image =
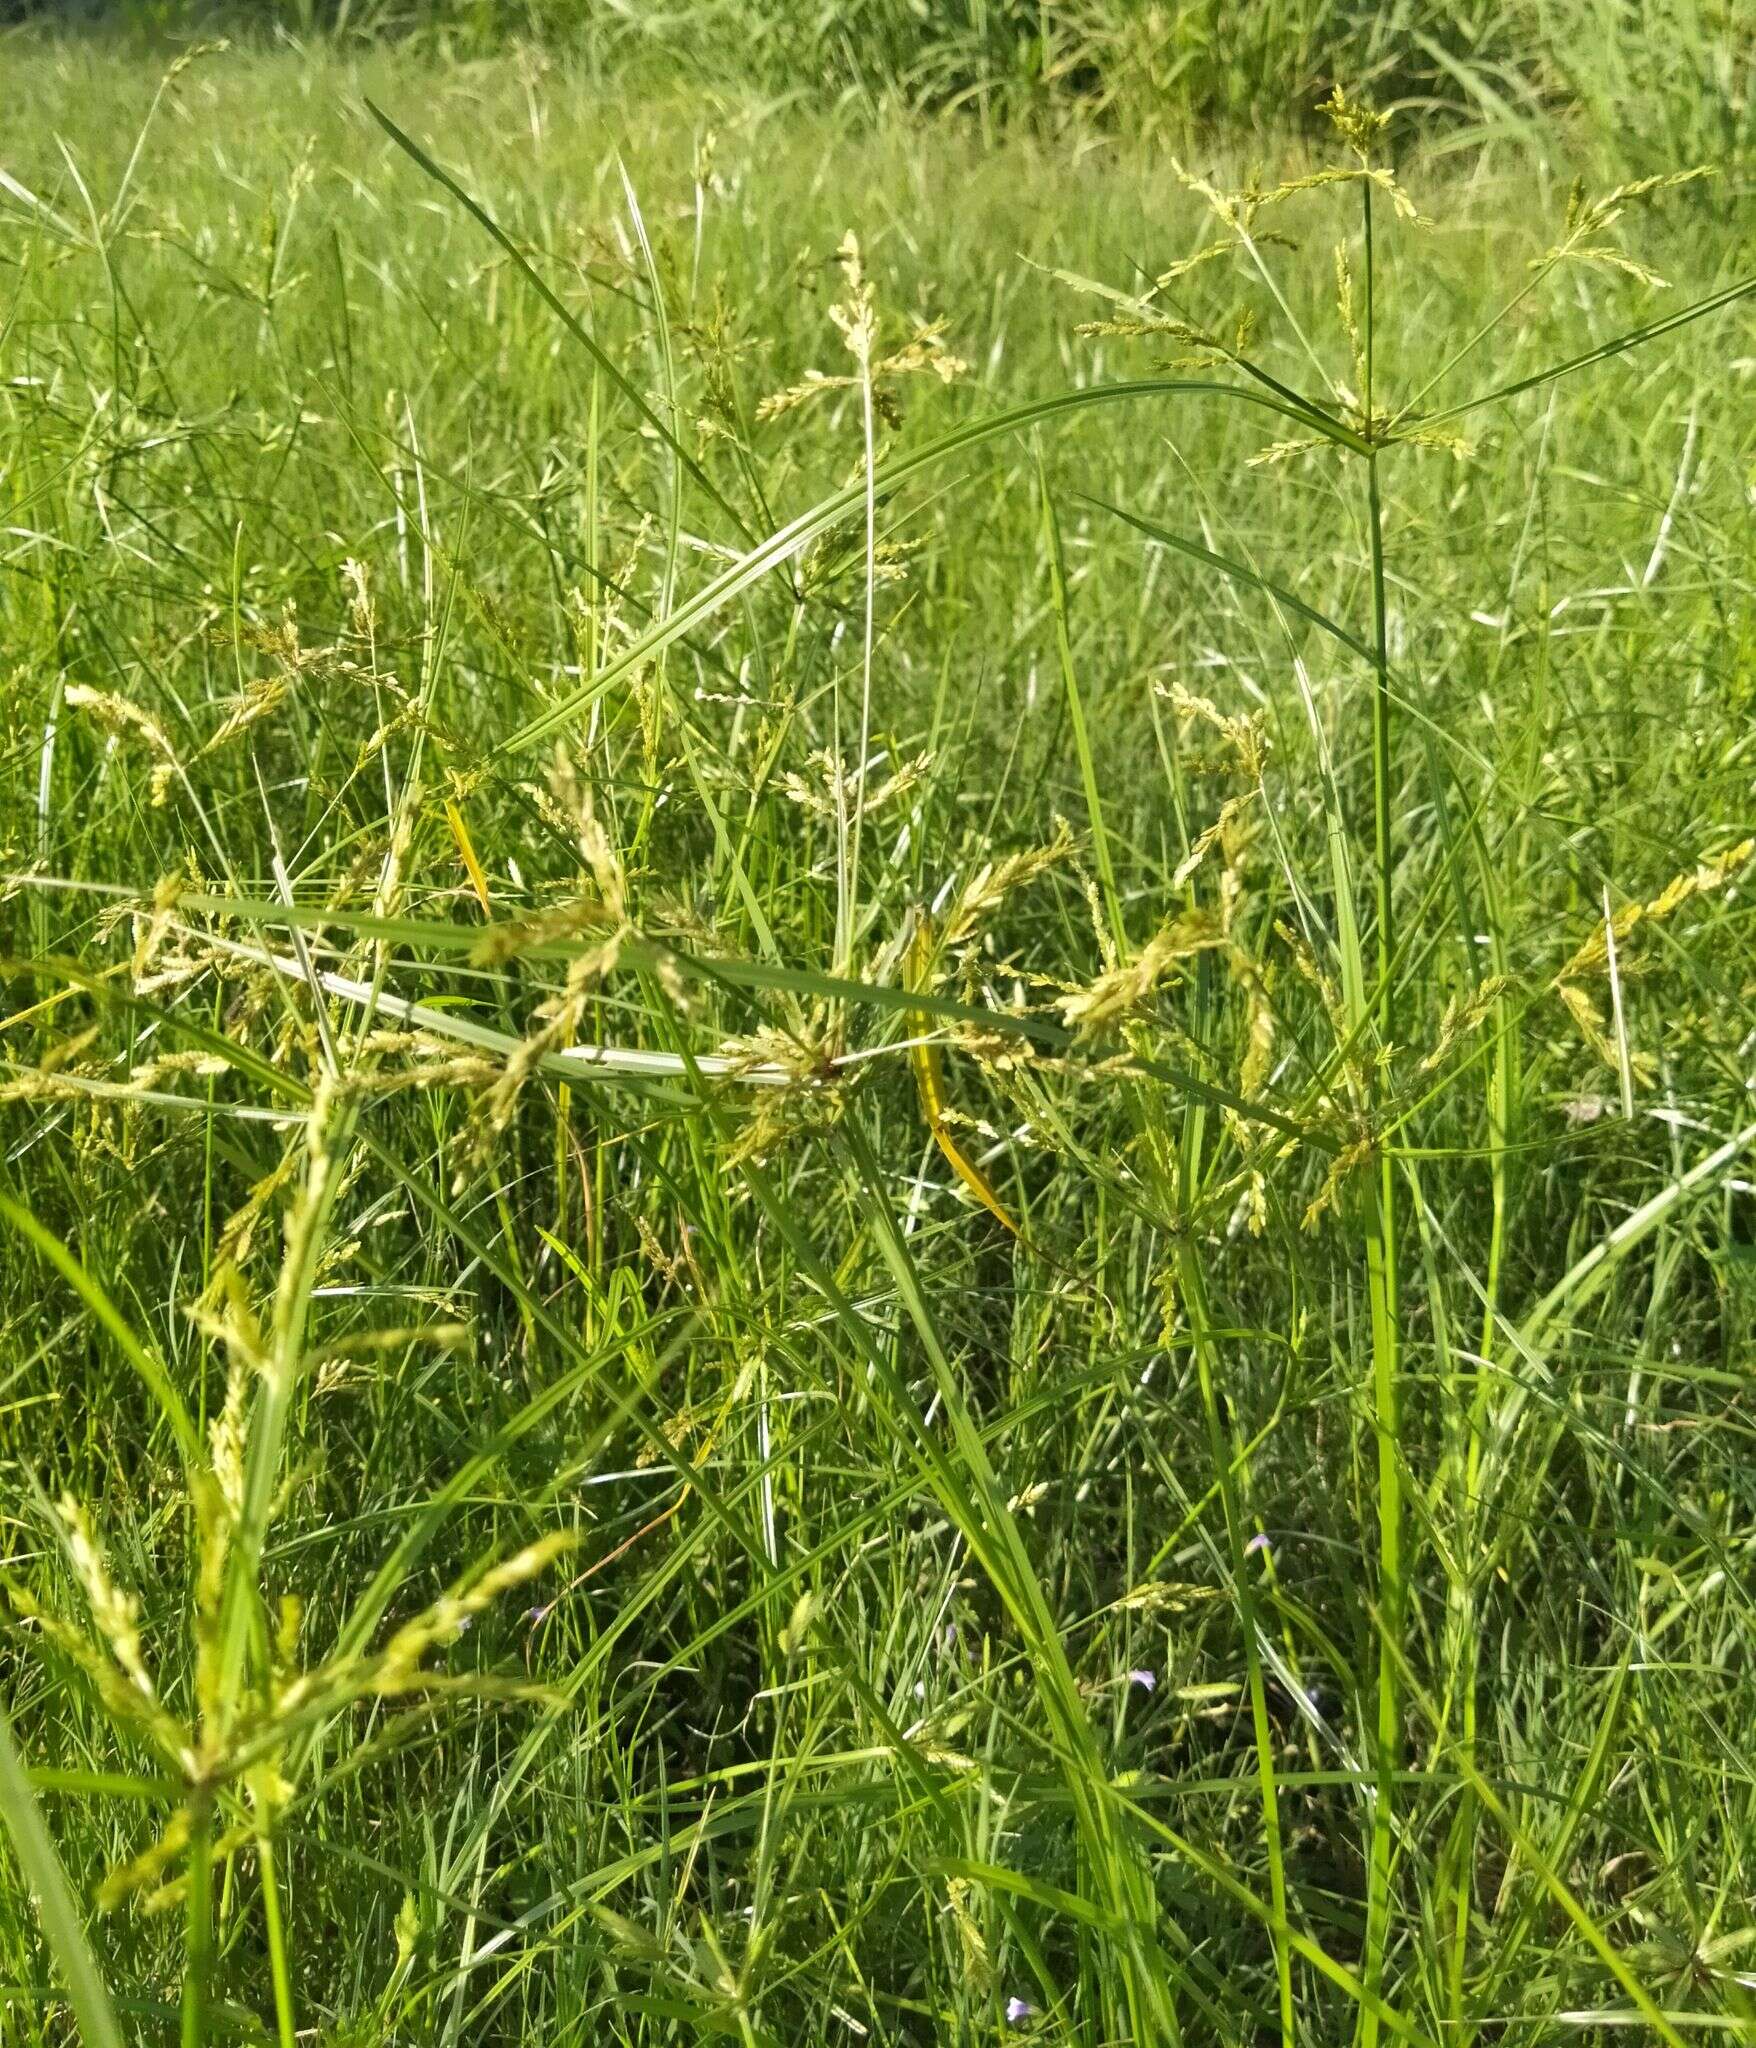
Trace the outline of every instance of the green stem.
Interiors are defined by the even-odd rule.
[[[261,1883],[275,2007],[278,2048],[295,2048],[296,2038],[289,1961],[279,1897],[273,1846],[270,1837],[265,1833],[257,1838]]]
[[[1392,975],[1394,955],[1394,917],[1392,895],[1393,830],[1391,768],[1392,711],[1387,644],[1387,622],[1378,459],[1376,451],[1368,459],[1369,516],[1374,620],[1373,768],[1375,813],[1377,1017],[1382,1050],[1394,1043],[1395,1009]]]
[[[1373,1410],[1378,1453],[1379,1645],[1375,1791],[1367,1898],[1367,1927],[1363,1979],[1369,1998],[1361,2007],[1361,2048],[1375,2048],[1388,1930],[1394,1838],[1392,1804],[1402,1725],[1398,1662],[1403,1608],[1401,1475],[1398,1450],[1400,1337],[1395,1167],[1388,1153],[1380,1152],[1367,1222],[1373,1370]],[[1393,900],[1392,725],[1379,456],[1375,445],[1367,457],[1369,529],[1372,577],[1374,682],[1372,741],[1376,901],[1376,1016],[1381,1053],[1396,1043]],[[1363,179],[1364,249],[1364,406],[1368,435],[1372,434],[1375,320],[1371,181]]]
[[[192,1824],[189,1842],[185,1929],[185,1966],[181,2019],[181,2048],[202,2048],[206,2040],[212,1961],[212,1808],[209,1794],[197,1791],[191,1799]]]
[[[1374,1426],[1378,1442],[1379,1649],[1375,1787],[1367,1904],[1367,1936],[1363,1982],[1372,1999],[1380,1998],[1388,1930],[1390,1870],[1394,1849],[1392,1803],[1401,1739],[1401,1704],[1396,1653],[1402,1625],[1401,1480],[1398,1452],[1399,1392],[1399,1316],[1394,1164],[1383,1156],[1370,1198],[1367,1253],[1372,1337]],[[1364,2004],[1361,2013],[1361,2048],[1375,2048],[1379,2024],[1375,2005]]]

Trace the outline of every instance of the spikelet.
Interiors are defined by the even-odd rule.
[[[222,1451],[230,1466],[223,1480],[216,1471],[194,1471],[189,1485],[195,1512],[197,1563],[193,1626],[196,1659],[195,1696],[198,1721],[203,1728],[216,1729],[225,1715],[221,1651],[221,1621],[227,1565],[242,1499],[241,1447],[227,1440]],[[214,1435],[216,1461],[222,1454],[218,1423]]]
[[[1275,931],[1292,952],[1297,969],[1317,994],[1332,1028],[1339,1040],[1347,1038],[1351,1029],[1339,991],[1316,958],[1303,935],[1283,920],[1276,920]]]
[[[501,965],[527,951],[590,933],[602,937],[621,921],[601,898],[580,897],[520,919],[504,919],[488,926],[469,951],[472,965]]]
[[[1193,1583],[1162,1581],[1148,1581],[1131,1589],[1113,1603],[1114,1611],[1181,1614],[1222,1597],[1219,1588]]]
[[[1272,970],[1257,962],[1240,944],[1232,942],[1226,955],[1233,980],[1245,991],[1245,1043],[1236,1083],[1237,1094],[1246,1101],[1256,1100],[1266,1083],[1272,1067],[1276,1025],[1272,994]],[[1233,1199],[1233,1230],[1241,1223],[1255,1238],[1264,1235],[1268,1220],[1267,1187],[1261,1168],[1249,1163],[1217,1192],[1216,1199]],[[1259,1154],[1261,1135],[1240,1112],[1227,1105],[1222,1111],[1224,1124],[1247,1161]],[[1290,1138],[1275,1144],[1274,1157],[1287,1157],[1297,1148],[1297,1141]]]
[[[1346,245],[1338,243],[1334,251],[1338,312],[1343,331],[1348,339],[1357,387],[1363,388],[1365,383],[1365,349],[1354,306],[1352,273]]]
[[[1621,184],[1596,198],[1588,197],[1581,179],[1570,190],[1561,240],[1530,263],[1531,270],[1544,271],[1566,262],[1579,262],[1618,272],[1651,289],[1668,289],[1668,280],[1612,244],[1591,239],[1607,231],[1624,213],[1629,203],[1715,175],[1713,166],[1702,165],[1671,173],[1654,175]]]
[[[98,1888],[96,1902],[100,1911],[109,1912],[135,1894],[151,1888],[159,1889],[165,1872],[189,1845],[193,1821],[187,1806],[177,1808],[152,1844],[133,1858],[111,1870]]]
[[[1109,968],[1084,987],[1071,989],[1056,999],[1066,1024],[1082,1037],[1093,1037],[1115,1027],[1149,1000],[1182,960],[1225,943],[1219,923],[1209,912],[1187,911],[1161,928],[1129,963]]]
[[[1421,1061],[1421,1071],[1430,1072],[1440,1066],[1458,1041],[1473,1033],[1492,1012],[1499,999],[1514,985],[1514,978],[1507,974],[1488,977],[1466,1000],[1455,994],[1446,1005],[1436,1043]]]
[[[1240,816],[1254,803],[1259,792],[1253,788],[1226,799],[1213,823],[1200,833],[1172,875],[1172,887],[1180,887],[1194,876],[1213,847],[1224,844]]]
[[[1619,1069],[1621,1063],[1599,1008],[1581,983],[1608,972],[1613,944],[1623,978],[1639,972],[1642,962],[1628,953],[1628,944],[1645,926],[1665,921],[1695,897],[1722,889],[1734,880],[1756,854],[1756,838],[1747,838],[1715,856],[1679,873],[1653,897],[1624,906],[1607,925],[1598,923],[1557,974],[1551,986],[1591,1050],[1610,1067]],[[1655,1072],[1649,1055],[1635,1054],[1630,1063],[1644,1085]]]
[[[222,1057],[192,1048],[179,1052],[165,1053],[132,1068],[129,1074],[129,1087],[135,1089],[154,1088],[177,1076],[190,1075],[202,1078],[215,1078],[228,1071],[229,1063]]]
[[[1074,838],[1066,819],[1057,816],[1053,838],[1045,845],[1010,854],[997,862],[987,862],[966,882],[939,922],[939,940],[941,951],[966,945],[1011,892],[1066,861],[1073,854]]]
[[[294,672],[284,668],[279,674],[255,679],[230,700],[226,716],[197,752],[195,759],[199,761],[217,752],[257,724],[271,716],[292,693]]]
[[[89,1100],[93,1092],[90,1082],[82,1077],[58,1076],[31,1070],[17,1075],[0,1084],[0,1102],[68,1102]]]
[[[161,725],[149,712],[126,697],[75,683],[65,690],[64,702],[70,708],[84,711],[98,727],[117,736],[130,736],[144,742],[156,759],[150,780],[151,802],[157,808],[165,803],[172,780],[181,772],[179,758]]]
[[[826,748],[811,755],[808,765],[817,773],[815,782],[791,770],[782,777],[781,787],[790,800],[815,813],[825,817],[871,815],[918,784],[932,766],[933,756],[926,752],[900,764],[882,783],[867,791],[863,772],[849,773]]]
[[[1475,445],[1464,436],[1439,425],[1411,425],[1398,427],[1387,436],[1376,422],[1371,422],[1381,438],[1389,438],[1399,446],[1435,451],[1450,455],[1454,462],[1461,464],[1472,459],[1475,453]]]
[[[602,980],[616,965],[629,928],[619,925],[598,947],[570,961],[561,991],[536,1006],[537,1024],[508,1054],[484,1098],[486,1134],[498,1134],[509,1124],[525,1085],[546,1059],[574,1043],[580,1023]]]
[[[1247,1099],[1255,1096],[1267,1080],[1271,1069],[1276,1029],[1268,972],[1236,945],[1228,955],[1234,977],[1244,985],[1246,996],[1246,1045],[1238,1076],[1238,1092]]]
[[[1373,1158],[1376,1147],[1368,1135],[1356,1139],[1333,1157],[1317,1194],[1307,1206],[1302,1219],[1302,1230],[1314,1232],[1325,1215],[1339,1210],[1343,1190],[1350,1177]]]
[[[1558,983],[1574,981],[1607,971],[1611,932],[1618,949],[1645,923],[1664,921],[1695,896],[1716,891],[1731,882],[1756,853],[1756,838],[1746,838],[1726,851],[1677,874],[1653,898],[1625,906],[1612,920],[1609,934],[1600,922],[1555,977]],[[1624,972],[1628,961],[1621,960]]]
[[[42,1606],[26,1587],[8,1577],[2,1582],[15,1613],[85,1677],[113,1722],[128,1727],[150,1744],[176,1769],[185,1766],[194,1755],[182,1728],[155,1698],[143,1692],[109,1654],[76,1628]]]
[[[569,821],[598,893],[598,905],[581,901],[509,926],[490,928],[477,943],[474,957],[490,962],[507,958],[531,944],[590,930],[600,934],[597,944],[570,960],[561,990],[537,1006],[534,1026],[507,1057],[483,1099],[484,1116],[476,1134],[477,1150],[508,1125],[526,1084],[545,1059],[573,1044],[581,1021],[603,978],[615,970],[625,944],[638,934],[630,915],[626,874],[618,852],[599,817],[590,785],[581,781],[566,750],[558,745],[549,770],[549,792],[555,814]],[[660,968],[670,999],[681,1007],[686,996],[679,977]]]
[[[1361,162],[1366,162],[1383,141],[1389,126],[1389,117],[1359,101],[1350,99],[1342,85],[1337,81],[1328,99],[1320,104],[1318,109]]]
[[[1246,459],[1246,467],[1274,467],[1309,453],[1328,450],[1334,445],[1318,436],[1289,438],[1267,444]]]
[[[217,37],[193,42],[178,53],[165,72],[163,82],[168,87],[196,63],[211,55],[223,54],[232,48],[230,38]]]
[[[971,1884],[966,1878],[950,1877],[946,1880],[948,1907],[957,1933],[962,1971],[978,1997],[988,1997],[993,1985],[993,1970],[987,1944],[970,1908]]]
[[[176,907],[187,878],[172,875],[162,878],[153,888],[150,912],[145,915],[134,913],[135,942],[130,970],[137,994],[142,991],[147,976],[169,930]],[[199,889],[200,877],[194,876],[194,884]]]
[[[415,1893],[405,1891],[394,1925],[397,1954],[391,1981],[392,1986],[399,1984],[408,1974],[415,1960],[421,1931],[418,1906]]]
[[[289,1147],[277,1165],[252,1186],[243,1203],[231,1213],[222,1227],[215,1248],[213,1263],[216,1283],[228,1270],[242,1267],[249,1258],[263,1214],[276,1197],[290,1182],[297,1171],[299,1156],[296,1147]]]
[[[1610,1038],[1602,1012],[1583,989],[1573,983],[1557,983],[1556,992],[1587,1045],[1612,1070],[1621,1071],[1621,1060],[1617,1048]],[[1633,1077],[1643,1086],[1650,1085],[1658,1070],[1650,1054],[1633,1053],[1628,1060]]]
[[[136,1597],[117,1586],[109,1571],[107,1559],[82,1506],[71,1494],[63,1494],[56,1507],[63,1524],[69,1557],[86,1598],[94,1625],[113,1659],[141,1696],[151,1703],[157,1694],[145,1663],[138,1624],[139,1604]]]
[[[1269,750],[1267,734],[1259,717],[1254,714],[1229,715],[1221,712],[1210,699],[1191,692],[1183,684],[1174,681],[1168,685],[1154,683],[1154,693],[1169,701],[1186,724],[1200,719],[1216,730],[1233,756],[1239,772],[1252,784],[1260,784]]]
[[[352,557],[343,560],[340,573],[349,594],[349,630],[355,638],[370,647],[376,640],[376,615],[370,591],[368,573],[364,563]]]
[[[235,1377],[243,1383],[249,1375],[267,1372],[269,1352],[238,1266],[228,1263],[217,1267],[206,1291],[184,1310],[206,1337],[226,1348]]]
[[[821,1603],[818,1595],[808,1590],[798,1597],[790,1612],[788,1622],[778,1631],[778,1644],[785,1655],[796,1656],[809,1642],[813,1625],[817,1617]]]
[[[389,1696],[419,1689],[430,1676],[419,1668],[429,1651],[453,1642],[475,1617],[491,1605],[503,1593],[534,1578],[576,1545],[572,1532],[553,1532],[487,1569],[467,1585],[449,1591],[395,1631],[381,1651],[368,1661],[360,1676],[357,1696]]]
[[[823,1086],[816,1075],[800,1072],[794,1086],[762,1088],[744,1119],[726,1154],[728,1166],[763,1162],[807,1136],[831,1130],[840,1120],[846,1107],[848,1086]],[[794,1059],[799,1059],[799,1047],[793,1047]]]
[[[944,347],[944,322],[917,323],[909,339],[887,352],[881,352],[882,319],[872,285],[865,275],[858,238],[851,229],[844,235],[836,257],[845,277],[845,296],[827,310],[857,368],[852,374],[808,370],[800,382],[763,398],[756,407],[756,420],[763,423],[798,410],[830,392],[869,388],[875,414],[894,430],[902,424],[902,412],[890,386],[908,376],[928,374],[947,386],[967,373],[967,363]]]

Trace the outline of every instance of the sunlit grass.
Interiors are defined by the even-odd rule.
[[[9,1493],[0,1970],[19,2039],[120,2039],[1406,2041],[1668,2038],[1751,2026],[1748,1593],[1754,997],[1748,250],[1711,180],[1643,187],[1582,135],[1408,127],[1399,153],[1343,98],[1333,136],[1172,158],[1099,108],[1040,125],[818,116],[692,85],[634,103],[554,58],[204,53],[170,79],[127,53],[40,48],[15,66],[35,116],[1,164],[4,727],[0,775],[0,1371]]]

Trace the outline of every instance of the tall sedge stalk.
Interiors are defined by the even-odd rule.
[[[1366,1222],[1373,1365],[1373,1408],[1378,1450],[1379,1651],[1375,1789],[1368,1883],[1368,1917],[1363,1979],[1369,1997],[1360,2007],[1360,2038],[1365,2048],[1374,2048],[1379,2030],[1377,1999],[1382,1982],[1389,1913],[1389,1884],[1393,1845],[1391,1802],[1402,1733],[1397,1650],[1401,1626],[1401,1492],[1398,1433],[1400,1340],[1395,1165],[1380,1132],[1375,1185],[1370,1196]],[[1367,455],[1368,519],[1372,580],[1374,694],[1372,746],[1376,901],[1376,1020],[1381,1051],[1397,1043],[1393,893],[1392,728],[1379,452],[1375,444]],[[1375,304],[1374,296],[1373,181],[1361,178],[1363,224],[1362,407],[1368,440],[1374,435]]]
[[[272,1835],[265,1826],[256,1844],[261,1873],[261,1887],[275,2011],[277,2048],[294,2048],[296,2037],[289,1951],[280,1900],[279,1879]]]
[[[212,1855],[212,1798],[204,1790],[191,1799],[185,1911],[185,1949],[180,2032],[181,2048],[202,2048],[207,2038],[212,1972],[213,1934]]]

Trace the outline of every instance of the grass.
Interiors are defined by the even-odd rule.
[[[20,41],[0,219],[5,692],[0,695],[0,1447],[7,1473],[0,1963],[8,2040],[460,2041],[1681,2042],[1755,2025],[1747,1383],[1756,1318],[1750,722],[1756,691],[1746,172],[1603,200],[1647,160],[1591,121],[1401,122],[1397,153],[1344,101],[1336,132],[1169,150],[1112,106],[1005,124],[876,108],[862,121],[691,78],[638,93],[540,46],[442,61],[429,47],[208,52],[166,77],[133,46]]]

